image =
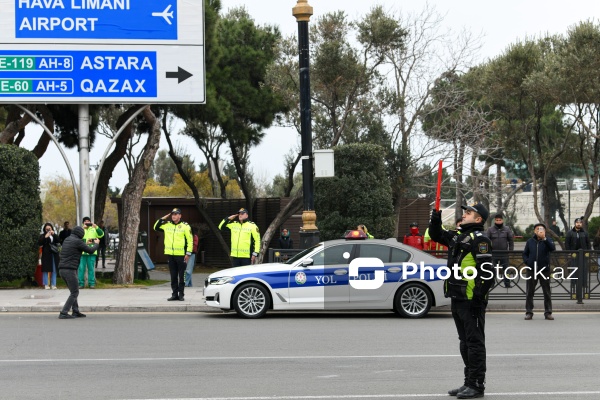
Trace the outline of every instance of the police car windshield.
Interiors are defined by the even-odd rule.
[[[313,246],[298,253],[286,261],[285,264],[292,264],[298,260],[302,258],[307,254],[308,254],[321,245],[317,244]]]

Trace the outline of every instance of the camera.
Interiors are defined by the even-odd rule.
[[[86,222],[85,225],[88,226],[88,227],[93,225],[93,223],[91,222]]]

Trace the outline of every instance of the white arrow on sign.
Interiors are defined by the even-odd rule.
[[[171,20],[168,17],[173,18],[173,11],[169,11],[171,7],[170,3],[165,10],[161,12],[154,12],[153,11],[152,16],[164,18],[166,22],[170,25],[172,24]]]

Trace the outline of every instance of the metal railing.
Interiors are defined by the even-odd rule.
[[[268,263],[283,263],[296,254],[302,251],[302,249],[278,249],[268,248]]]
[[[580,250],[576,251],[555,251],[550,254],[550,285],[552,292],[552,298],[577,300],[578,304],[587,299],[600,299],[600,287],[599,264],[600,251],[590,250]],[[522,256],[522,251],[497,251],[492,253],[494,257],[508,257],[509,262],[505,272],[498,268],[499,274],[495,274],[495,282],[490,295],[490,299],[524,299],[529,269],[523,261]],[[541,290],[538,284],[535,294],[541,294]]]

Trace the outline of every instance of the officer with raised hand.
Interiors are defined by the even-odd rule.
[[[452,269],[456,263],[458,271],[453,270],[451,275],[444,283],[444,295],[451,298],[451,311],[458,332],[461,356],[464,363],[464,382],[461,387],[448,391],[449,395],[464,399],[484,397],[486,368],[485,325],[485,310],[487,303],[488,293],[493,283],[492,247],[490,239],[484,234],[484,224],[490,213],[481,203],[470,206],[461,206],[464,211],[459,231],[443,229],[441,211],[433,210],[429,227],[431,239],[448,247],[448,268]]]
[[[193,250],[193,238],[191,228],[189,224],[181,220],[181,210],[175,207],[170,213],[157,220],[154,226],[154,230],[164,232],[164,254],[168,256],[168,262],[171,280],[172,295],[167,301],[179,300],[184,302],[184,286],[185,288],[184,274],[187,266],[187,262]]]
[[[248,212],[245,208],[241,208],[237,213],[223,219],[218,228],[222,230],[226,228],[231,231],[231,251],[230,255],[233,267],[242,266],[253,264],[260,251],[260,235],[258,226],[253,222],[248,220]]]

